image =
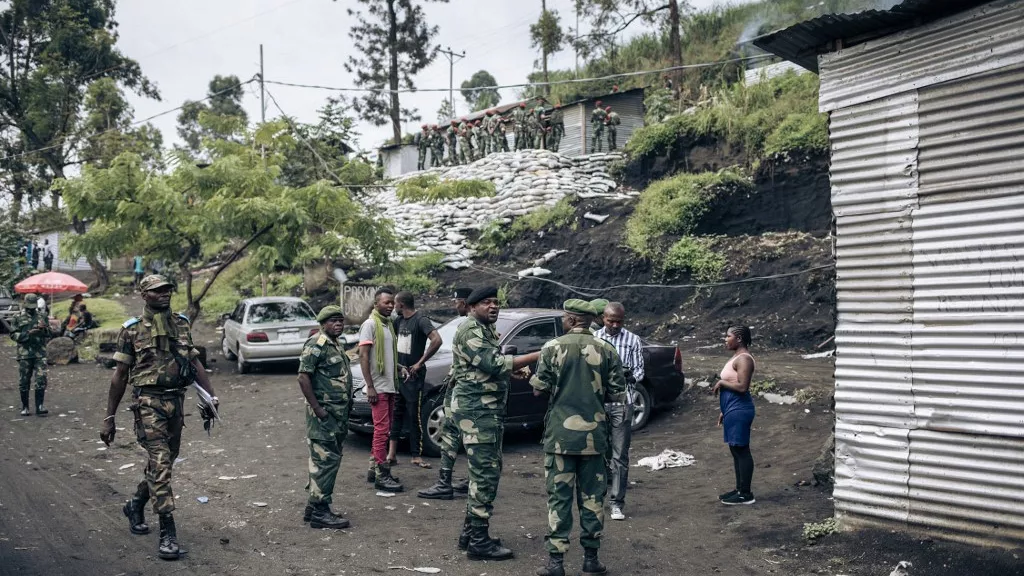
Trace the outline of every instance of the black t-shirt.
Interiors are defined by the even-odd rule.
[[[402,317],[398,318],[397,327],[398,341],[397,339],[398,361],[401,366],[410,367],[421,359],[425,350],[429,334],[435,330],[433,323],[427,317],[417,312],[408,319]]]

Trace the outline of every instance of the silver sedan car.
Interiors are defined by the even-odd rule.
[[[299,298],[291,297],[261,297],[241,300],[232,313],[224,315],[222,350],[225,359],[236,361],[238,374],[248,373],[254,363],[278,362],[299,360],[305,340],[320,329],[314,313],[308,304]]]

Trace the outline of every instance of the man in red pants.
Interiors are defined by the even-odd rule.
[[[359,332],[359,361],[366,387],[365,392],[370,405],[374,427],[371,452],[374,460],[375,489],[391,492],[401,492],[404,488],[391,474],[390,465],[387,459],[388,445],[396,396],[399,389],[397,355],[397,336],[390,317],[394,309],[395,303],[393,290],[382,288],[375,293],[373,310],[370,316],[362,325]]]

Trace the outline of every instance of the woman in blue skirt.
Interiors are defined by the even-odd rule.
[[[733,457],[736,481],[736,489],[721,495],[719,500],[725,505],[747,505],[755,502],[751,487],[754,465],[749,445],[751,425],[755,415],[755,407],[749,390],[756,363],[748,350],[751,343],[751,333],[748,327],[729,327],[725,341],[726,349],[733,351],[733,355],[722,369],[720,379],[712,389],[713,393],[719,395],[721,412],[717,423],[724,428],[724,440],[728,444]]]

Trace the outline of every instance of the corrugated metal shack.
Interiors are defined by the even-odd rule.
[[[383,167],[384,175],[389,178],[394,178],[410,172],[417,171],[418,151],[416,146],[412,144],[389,144],[391,145],[382,146],[379,150]],[[428,163],[429,161],[429,151],[428,153]]]
[[[842,526],[877,523],[920,527],[947,537],[976,542],[1019,545],[1024,541],[1024,162],[1024,1],[972,2],[910,0],[889,10],[822,17],[755,40],[758,46],[820,73],[820,109],[830,115],[832,205],[837,223],[836,436],[835,507]]]
[[[602,106],[610,106],[619,115],[621,122],[617,134],[617,144],[620,151],[636,129],[644,125],[644,88],[635,89],[598,96],[577,101],[562,105],[565,133],[560,145],[559,153],[571,157],[594,153],[591,148],[590,115],[598,100],[602,101]],[[602,151],[608,152],[606,133],[602,145]]]

